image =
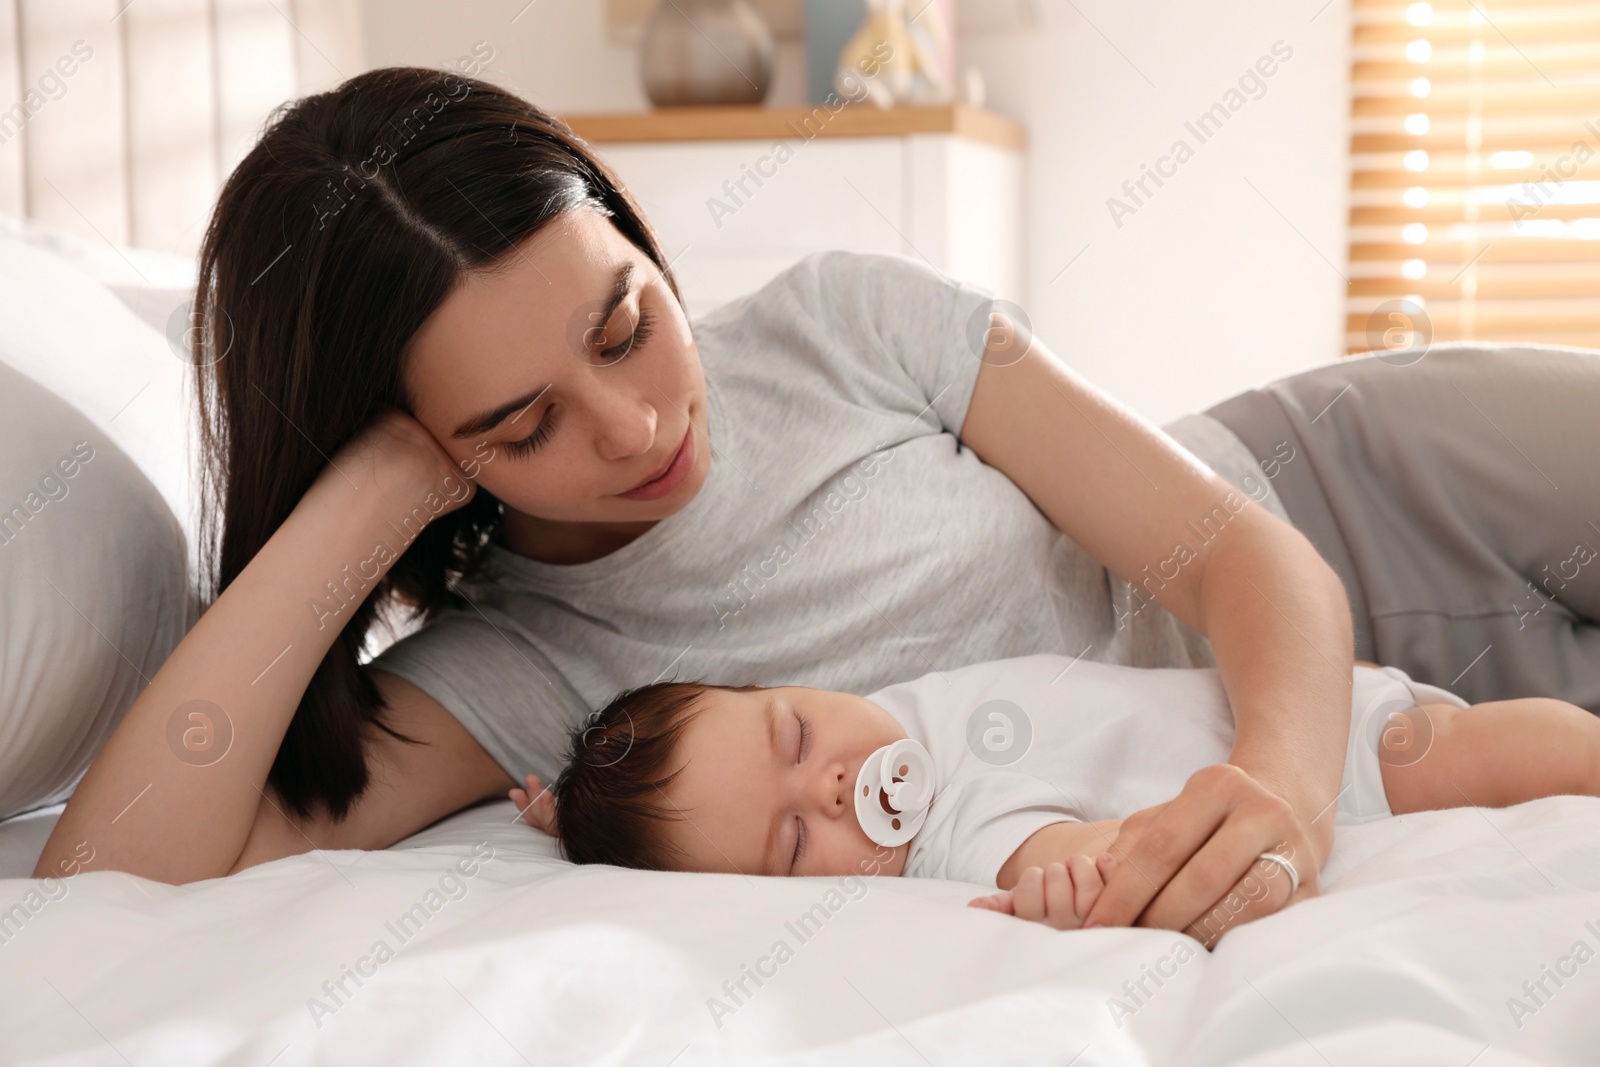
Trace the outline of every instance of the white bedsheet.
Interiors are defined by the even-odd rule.
[[[1325,873],[1326,895],[1227,934],[1216,952],[1173,963],[1176,933],[1135,928],[1066,933],[964,906],[982,887],[917,879],[770,879],[574,867],[556,858],[553,840],[518,823],[509,801],[469,810],[387,851],[304,854],[196,886],[172,887],[112,872],[82,874],[0,933],[0,1062],[38,1064],[521,1064],[896,1064],[1093,1065],[1596,1064],[1600,1052],[1600,798],[1555,797],[1503,810],[1461,808],[1343,828]],[[327,990],[382,941],[394,952],[336,999]],[[725,989],[765,958],[763,982],[737,1003]],[[0,910],[47,883],[0,879]],[[1171,974],[1136,999],[1123,989],[1150,968]],[[493,856],[457,885],[446,874],[475,851]],[[1543,979],[1550,996],[1529,997],[1522,984]],[[404,940],[395,921],[420,904]],[[815,928],[799,932],[799,917],[817,907]]]

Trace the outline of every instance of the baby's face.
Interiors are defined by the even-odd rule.
[[[891,849],[873,842],[862,830],[854,806],[854,790],[861,765],[872,752],[907,736],[898,721],[874,703],[856,695],[799,687],[779,687],[745,692],[707,691],[697,703],[701,713],[679,734],[678,753],[683,769],[665,793],[685,819],[666,823],[665,834],[690,857],[687,870],[784,876],[901,875],[910,843]]]

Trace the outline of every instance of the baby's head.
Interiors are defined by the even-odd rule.
[[[908,736],[897,721],[877,704],[850,694],[800,687],[720,686],[674,680],[626,690],[571,732],[566,763],[553,787],[559,836],[570,861],[648,869],[797,876],[901,874],[910,845],[891,848],[874,843],[861,829],[852,797],[861,765],[875,750]]]

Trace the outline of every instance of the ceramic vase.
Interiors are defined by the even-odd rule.
[[[774,47],[771,32],[764,19],[744,0],[662,0],[646,25],[640,53],[641,74],[647,97],[657,106],[760,104],[766,97],[771,80]]]

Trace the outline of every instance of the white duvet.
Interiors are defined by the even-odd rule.
[[[1600,1063],[1600,798],[1555,797],[1502,810],[1461,808],[1341,828],[1322,897],[1229,933],[1212,955],[1175,933],[1137,928],[1065,932],[964,906],[983,887],[922,879],[778,879],[575,867],[556,858],[553,840],[519,823],[509,801],[468,810],[388,851],[316,853],[280,860],[228,878],[177,888],[107,871],[59,882],[0,879],[0,1028],[0,1061],[9,1064],[521,1064],[918,1064],[1196,1064],[1436,1064],[1447,1067]]]

